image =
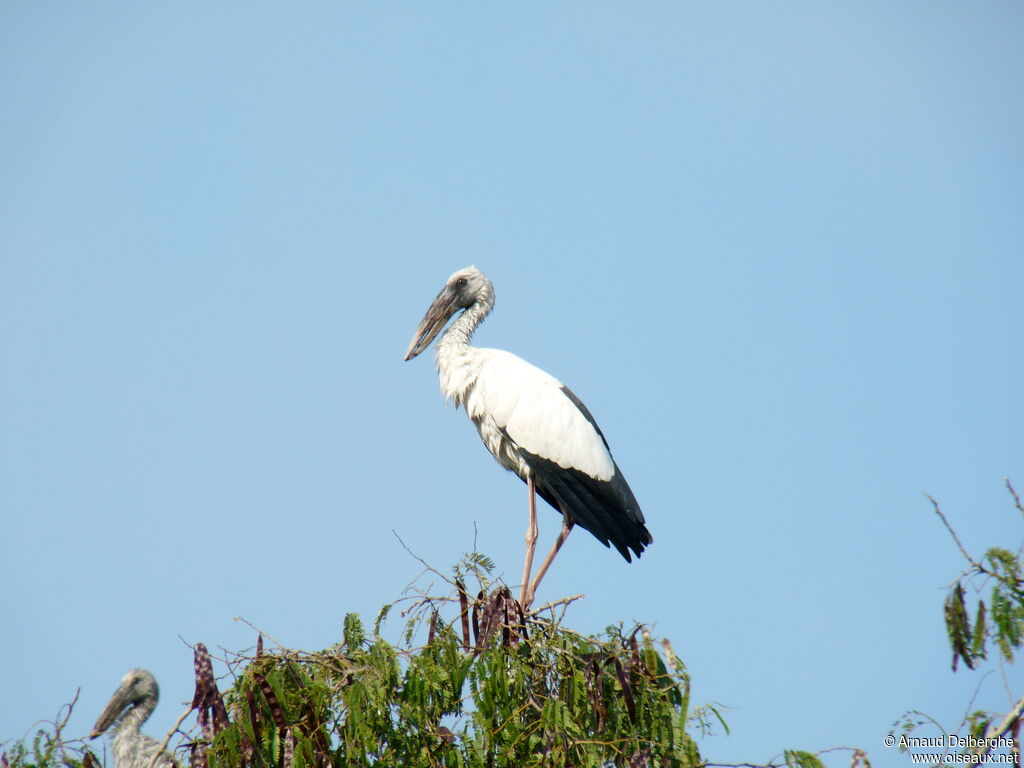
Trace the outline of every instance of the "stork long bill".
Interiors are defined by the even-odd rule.
[[[408,361],[420,354],[433,340],[444,327],[458,308],[456,295],[447,286],[438,295],[427,311],[415,332],[403,360]]]
[[[88,738],[92,739],[98,737],[108,730],[128,704],[130,703],[130,687],[126,684],[122,684],[114,694],[100,715],[95,724],[92,732]]]

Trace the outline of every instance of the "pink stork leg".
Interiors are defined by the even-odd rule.
[[[563,511],[563,525],[561,531],[552,548],[541,565],[533,581],[530,585],[528,593],[523,604],[524,612],[532,604],[536,591],[543,577],[548,570],[558,552],[572,530],[574,523],[570,516]]]
[[[536,488],[533,474],[529,472],[527,476],[528,496],[528,527],[525,534],[526,552],[521,587],[520,603],[524,611],[528,608],[527,598],[532,599],[532,595],[528,594],[533,561],[538,537],[538,528],[536,508]]]

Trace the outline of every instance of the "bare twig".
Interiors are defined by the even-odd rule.
[[[70,718],[74,707],[79,697],[80,692],[80,688],[77,688],[74,696],[71,702],[62,706],[61,711],[66,705],[67,709],[64,718],[55,724],[55,740],[60,741],[60,734]],[[60,711],[58,711],[58,717],[60,717]]]
[[[243,617],[234,617],[233,621],[240,621],[272,641],[279,649],[286,649],[286,646],[264,630],[258,627],[248,620]]]
[[[440,572],[430,565],[422,558],[413,552],[396,531],[392,528],[392,533],[409,555],[419,562],[423,566],[426,571],[434,574],[450,584],[454,583]]]
[[[1013,496],[1016,508],[1024,515],[1024,506],[1022,506],[1021,498],[1015,490],[1008,477],[1004,478],[1006,486],[1012,496]]]
[[[567,605],[574,601],[585,598],[585,594],[579,594],[559,599],[545,604],[531,611],[529,616],[533,616],[543,611],[562,605]]]
[[[974,567],[985,573],[985,569],[972,558],[963,545],[956,533],[941,510],[937,501],[930,495],[926,493],[925,495],[933,505],[934,511],[939,517],[961,552],[965,559]]]
[[[163,741],[151,759],[148,768],[154,768],[158,760],[165,750],[172,736],[176,733],[183,722],[193,710],[193,707],[190,705],[180,716],[170,731],[168,731]]]
[[[58,719],[53,721],[47,720],[38,720],[32,723],[23,735],[21,740],[25,741],[29,738],[29,734],[33,732],[38,725],[45,724],[54,726],[56,736],[59,737],[60,731],[67,723],[70,718],[74,706],[78,699],[80,692],[80,688],[78,688],[71,702],[60,706],[57,715]],[[61,714],[65,707],[68,708],[63,721],[59,721]]]
[[[22,738],[22,742],[26,740],[29,734],[37,725],[44,724],[52,725],[54,729],[54,741],[62,754],[64,750],[64,743],[61,737],[62,730],[67,725],[80,694],[80,688],[77,688],[72,701],[61,706],[54,721],[40,720],[33,723]],[[63,719],[60,718],[63,712]]]
[[[702,768],[781,768],[787,765],[784,759],[779,761],[781,756],[777,755],[768,762],[759,764],[749,763],[702,763]],[[849,752],[853,754],[855,758],[859,756],[863,757],[864,753],[862,748],[848,747],[834,747],[821,750],[812,754],[819,757],[826,754],[836,752]]]
[[[964,715],[960,723],[954,731],[958,731],[967,725],[970,715],[974,710],[974,704],[977,697],[988,676],[992,674],[991,670],[982,675],[977,685],[965,710]]]

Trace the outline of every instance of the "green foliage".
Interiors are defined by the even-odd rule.
[[[38,729],[30,739],[13,743],[3,751],[3,757],[0,763],[5,768],[55,768],[59,766],[67,768],[92,768],[97,765],[96,759],[85,746],[80,747],[66,742],[60,737],[60,728],[47,727]]]
[[[996,641],[1005,659],[1011,663],[1014,658],[1014,650],[1021,647],[1024,630],[1024,596],[1021,579],[1021,562],[1018,556],[1004,549],[994,548],[988,550],[985,559],[989,565],[989,572],[994,580],[990,601],[991,609],[991,618]]]
[[[972,557],[934,499],[929,497],[936,513],[967,562],[967,567],[952,584],[944,602],[943,611],[948,638],[953,652],[952,668],[955,673],[961,660],[971,670],[988,657],[988,648],[994,644],[1000,650],[1000,663],[1012,663],[1017,649],[1024,643],[1024,585],[1021,580],[1023,546],[1015,553],[1001,547],[991,547],[980,560]],[[1019,735],[1019,710],[1021,701],[1010,712],[1001,714],[982,711],[971,711],[955,729],[945,728],[933,718],[916,710],[908,711],[894,724],[890,734],[894,735],[897,729],[907,735],[922,726],[944,736],[964,731],[979,740],[991,740],[1010,733],[1016,740]],[[974,759],[988,754],[994,747],[983,745],[963,749]],[[1024,505],[1008,480],[1005,485],[1013,498],[1015,509],[1024,516]],[[968,595],[972,595],[973,609],[969,606]],[[983,596],[991,585],[987,601]],[[1003,747],[1000,757],[1007,757]]]
[[[65,718],[59,722],[47,722],[44,727],[38,728],[31,737],[4,747],[0,758],[0,765],[6,768],[94,768],[99,763],[88,748],[74,743],[66,743],[62,737],[62,731],[72,710],[74,702],[66,706]]]
[[[1021,578],[1022,570],[1021,554],[999,547],[991,547],[979,561],[968,554],[936,504],[935,508],[970,566],[952,585],[944,603],[944,614],[949,640],[953,654],[952,665],[955,672],[960,659],[972,670],[978,661],[986,659],[988,645],[994,641],[1006,662],[1013,663],[1015,651],[1024,643],[1024,583]],[[965,596],[965,585],[974,585],[980,581],[983,586],[992,583],[988,603],[980,595],[975,601],[973,628]],[[1007,484],[1019,510],[1020,502],[1012,488]]]
[[[455,567],[454,594],[433,598],[421,592],[402,598],[404,625],[397,631],[398,641],[388,641],[383,628],[396,607],[384,605],[369,631],[358,615],[348,614],[339,629],[340,643],[316,653],[280,648],[265,651],[261,634],[254,654],[230,654],[225,660],[234,682],[221,699],[206,648],[200,642],[195,647],[197,725],[177,743],[177,758],[193,768],[302,768],[402,766],[406,768],[499,768],[529,766],[589,768],[696,768],[705,766],[695,739],[719,726],[729,733],[721,712],[712,705],[692,706],[690,676],[667,639],[657,643],[645,627],[609,626],[601,635],[582,635],[562,622],[573,597],[554,602],[527,616],[506,587],[488,583],[494,564],[483,555],[472,554]],[[75,702],[61,721],[39,731],[33,740],[0,746],[0,768],[99,768],[101,761],[79,740],[65,742],[60,735]],[[820,759],[807,751],[787,751],[770,768],[823,768]],[[479,582],[479,592],[471,598],[464,585],[468,578]],[[869,765],[862,752],[854,749],[853,768]]]
[[[947,597],[944,608],[944,615],[950,644],[953,650],[953,668],[956,669],[958,660],[962,658],[969,668],[974,668],[974,657],[970,650],[973,646],[971,627],[965,602],[963,588],[958,580]]]
[[[567,629],[552,617],[523,619],[507,589],[501,588],[464,606],[454,621],[443,622],[433,600],[420,602],[403,634],[403,643],[395,647],[376,632],[368,636],[358,616],[346,616],[340,645],[310,655],[283,649],[249,658],[227,698],[233,724],[216,736],[208,752],[209,768],[303,766],[507,766],[698,766],[702,762],[690,730],[690,678],[666,641],[660,650],[643,627],[627,632],[612,626],[601,637],[586,637]],[[429,623],[427,643],[417,646],[406,643]],[[470,637],[460,632],[462,616],[472,616],[474,631]]]
[[[824,768],[822,761],[814,754],[803,751],[793,750],[788,750],[784,753],[785,765],[789,768]]]

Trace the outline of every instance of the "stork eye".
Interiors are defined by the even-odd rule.
[[[466,286],[468,280],[464,277],[459,277],[455,282],[455,286],[458,288],[462,288]]]

